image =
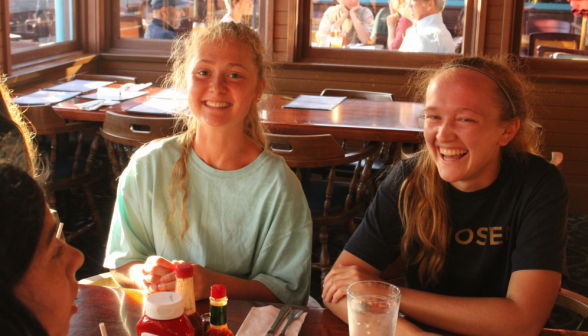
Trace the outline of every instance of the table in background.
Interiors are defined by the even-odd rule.
[[[417,126],[416,117],[423,112],[424,104],[407,102],[392,102],[370,101],[359,99],[348,99],[331,111],[315,110],[291,109],[281,108],[291,99],[283,99],[281,95],[269,95],[264,100],[260,114],[262,122],[270,132],[278,134],[295,134],[299,135],[320,134],[332,134],[335,138],[347,139],[415,143],[422,143],[422,129]],[[142,91],[147,91],[146,95],[124,101],[119,104],[93,111],[80,110],[75,104],[90,101],[82,98],[74,98],[53,105],[54,111],[64,118],[70,120],[103,122],[107,111],[140,116],[144,114],[129,113],[124,111],[146,101],[164,88],[152,86]],[[22,95],[55,85],[58,83],[44,83],[19,92]],[[113,84],[108,87],[118,87],[121,85]]]

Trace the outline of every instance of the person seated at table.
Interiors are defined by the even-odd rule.
[[[410,12],[408,7],[404,0],[391,0],[388,7],[382,9],[382,11],[387,9],[386,25],[385,25],[387,33],[387,46],[388,50],[395,50],[399,49],[403,41],[407,29],[412,26],[412,22],[408,17]],[[383,16],[386,13],[382,13]]]
[[[225,4],[228,11],[226,15],[219,21],[222,22],[240,22],[244,14],[245,15],[251,15],[253,7],[252,0],[224,0]]]
[[[374,16],[370,9],[360,6],[359,0],[338,0],[339,4],[335,6],[331,6],[325,11],[317,33],[317,38],[330,34],[332,28],[346,33],[345,45],[360,43],[366,44],[369,42],[372,29],[374,25]]]
[[[445,53],[455,53],[455,45],[451,34],[443,22],[442,13],[445,6],[445,0],[407,0],[410,12],[411,20],[415,23],[407,30],[399,51],[408,52]]]
[[[12,103],[10,92],[4,83],[0,82],[0,161],[4,161],[12,163],[28,172],[31,176],[35,176],[36,149],[32,142],[33,136],[22,117],[21,112],[16,104]]]
[[[184,9],[188,7],[192,2],[185,0],[152,0],[153,16],[151,22],[147,27],[144,36],[147,39],[174,39],[177,35],[175,29],[179,28],[181,23],[181,19],[185,16]]]
[[[68,334],[70,317],[78,310],[75,304],[78,289],[75,273],[82,265],[84,258],[81,252],[56,238],[57,226],[45,201],[43,191],[39,185],[27,172],[10,163],[0,163],[0,233],[0,289],[0,323],[2,335],[39,335],[64,336]]]
[[[120,178],[104,266],[110,269],[116,281],[123,286],[144,288],[150,292],[174,289],[175,276],[170,261],[183,260],[194,264],[194,291],[197,300],[207,298],[212,284],[225,284],[230,298],[299,304],[306,304],[309,293],[312,222],[307,202],[298,179],[286,165],[283,159],[267,150],[265,135],[259,119],[258,104],[266,86],[270,69],[261,40],[255,31],[244,23],[218,23],[193,32],[190,36],[177,42],[172,57],[175,63],[168,82],[178,89],[186,89],[191,113],[187,121],[187,131],[177,136],[153,142],[137,151]]]
[[[401,256],[406,264],[406,288],[401,288],[400,312],[415,321],[460,335],[538,335],[547,319],[557,296],[562,275],[566,273],[565,250],[568,191],[564,176],[557,168],[538,156],[538,135],[534,127],[528,87],[522,75],[511,70],[508,64],[475,57],[453,59],[435,71],[423,76],[419,86],[424,104],[424,137],[427,145],[414,157],[396,164],[380,187],[360,226],[351,238],[324,281],[323,298],[326,306],[347,322],[346,289],[351,283],[361,280],[379,280],[383,270]],[[400,318],[397,327],[397,335],[414,335],[421,331],[415,326]]]

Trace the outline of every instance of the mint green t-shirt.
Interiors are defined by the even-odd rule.
[[[176,136],[151,143],[136,152],[120,178],[112,222],[106,252],[104,267],[114,269],[133,261],[145,261],[149,256],[156,255],[172,260],[182,260],[200,265],[210,270],[237,277],[261,282],[285,303],[306,304],[309,292],[312,224],[309,208],[299,181],[280,156],[264,151],[249,166],[233,171],[221,171],[208,166],[191,149],[187,161],[188,173],[186,213],[189,225],[182,240],[181,235],[184,228],[180,209],[182,196],[175,196],[176,208],[174,217],[166,229],[166,223],[172,208],[172,202],[169,192],[173,166],[180,156],[180,145]]]

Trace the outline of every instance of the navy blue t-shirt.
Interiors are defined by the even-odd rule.
[[[164,28],[164,22],[161,20],[153,17],[151,23],[147,27],[144,38],[149,39],[174,39],[177,35],[173,27],[172,27],[167,24],[166,23]]]
[[[444,268],[438,284],[424,288],[418,277],[418,265],[408,266],[406,273],[407,287],[444,295],[468,297],[506,297],[511,274],[519,270],[550,270],[567,274],[565,256],[568,189],[564,176],[557,168],[540,157],[530,154],[519,154],[518,160],[504,156],[497,179],[489,187],[473,192],[462,192],[446,183],[450,214],[451,240]],[[347,251],[381,271],[397,259],[400,254],[400,243],[403,230],[398,209],[398,194],[403,181],[413,170],[418,158],[412,158],[398,163],[380,186],[373,202],[367,211],[364,220],[345,247]]]

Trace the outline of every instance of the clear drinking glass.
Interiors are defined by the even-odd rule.
[[[361,281],[351,284],[347,289],[347,299],[348,315],[350,336],[394,336],[398,315],[401,292],[398,287],[385,282],[373,281]]]

